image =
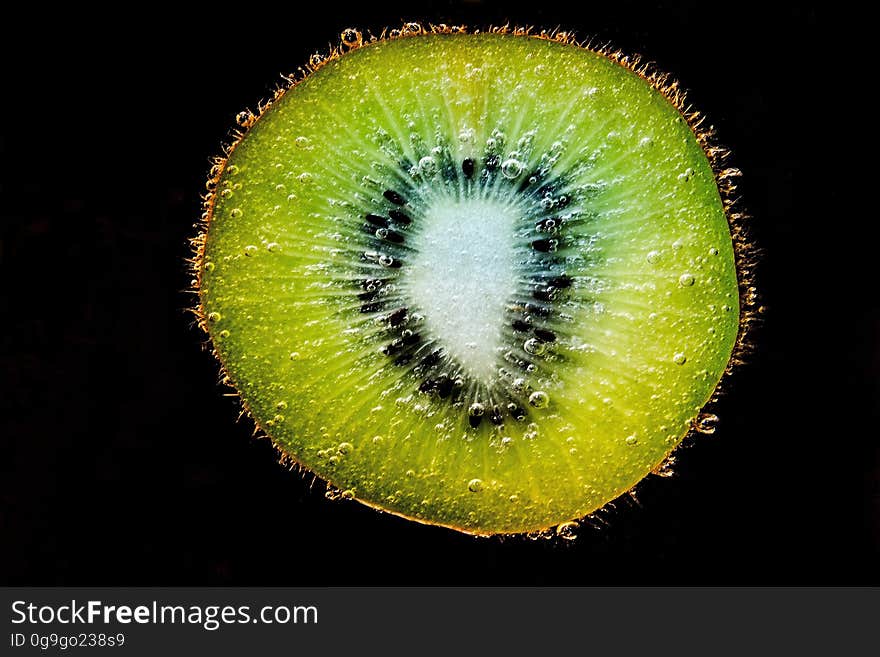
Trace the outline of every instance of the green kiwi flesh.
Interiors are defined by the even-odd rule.
[[[679,109],[649,80],[604,54],[566,43],[516,34],[435,34],[376,41],[332,58],[288,90],[250,124],[217,175],[197,264],[201,318],[228,378],[257,424],[284,454],[348,498],[409,518],[477,534],[535,532],[586,516],[627,491],[659,466],[687,434],[728,367],[737,338],[740,309],[734,249],[722,195],[705,148]]]

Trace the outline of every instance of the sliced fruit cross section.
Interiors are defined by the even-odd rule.
[[[680,110],[644,78],[598,52],[548,40],[500,34],[424,35],[376,42],[331,60],[276,100],[234,147],[217,182],[200,263],[200,309],[219,359],[255,420],[283,452],[352,498],[410,518],[480,534],[539,530],[587,515],[635,485],[679,444],[726,369],[737,335],[739,315],[737,274],[730,229],[710,161]]]

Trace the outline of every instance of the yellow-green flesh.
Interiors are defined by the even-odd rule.
[[[544,528],[587,515],[641,481],[680,441],[722,377],[736,338],[739,313],[736,270],[730,232],[711,166],[687,123],[669,101],[639,76],[601,55],[570,45],[524,37],[486,34],[421,36],[371,44],[331,61],[285,94],[253,126],[232,153],[219,182],[201,267],[201,304],[218,357],[257,423],[285,453],[350,496],[391,512],[476,533],[522,532]],[[441,280],[437,295],[474,289],[475,281],[502,288],[529,247],[534,221],[524,215],[515,186],[501,180],[483,205],[471,203],[479,195],[456,168],[455,193],[433,192],[431,172],[403,170],[400,156],[416,166],[425,156],[477,161],[477,175],[491,139],[502,160],[519,159],[525,177],[551,156],[553,172],[570,172],[570,183],[588,191],[576,206],[581,218],[566,235],[574,244],[561,266],[574,283],[553,306],[558,339],[534,360],[541,371],[520,375],[550,399],[545,408],[526,407],[527,417],[469,426],[467,407],[419,390],[419,378],[379,351],[391,338],[383,313],[362,312],[353,284],[366,269],[397,277],[399,291]],[[427,191],[409,199],[413,225],[400,230],[412,248],[431,249],[421,222],[455,215],[458,200],[469,226],[486,221],[486,239],[466,237],[480,247],[433,259],[414,255],[393,271],[358,256],[370,247],[361,226],[364,212],[389,213],[383,191],[410,184]],[[478,291],[473,306],[464,299],[420,299],[436,316],[424,316],[422,330],[440,334],[457,315],[488,322],[488,334],[510,336],[505,315],[488,310]],[[488,350],[478,344],[481,362],[473,378],[493,379],[485,366]],[[509,240],[497,237],[504,220],[523,230]],[[499,250],[499,262],[485,256]]]

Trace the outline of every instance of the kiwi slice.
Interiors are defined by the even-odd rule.
[[[347,29],[341,49],[310,67],[257,114],[241,113],[236,141],[211,173],[203,233],[196,239],[199,316],[226,375],[257,424],[285,456],[328,482],[330,490],[387,512],[476,534],[518,533],[562,527],[599,509],[657,469],[693,427],[729,365],[741,325],[738,274],[724,181],[736,172],[712,169],[715,157],[695,115],[685,112],[676,86],[619,55],[578,46],[566,36],[499,30],[486,33],[411,27],[369,41]]]

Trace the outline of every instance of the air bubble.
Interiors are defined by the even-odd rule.
[[[530,338],[523,343],[523,349],[528,353],[532,355],[539,355],[543,354],[546,349],[544,343],[536,338]]]
[[[207,315],[207,319],[212,322],[216,322],[222,319],[222,315],[218,312],[214,311],[216,312],[212,312]]]
[[[480,417],[484,414],[485,410],[484,405],[478,402],[474,402],[476,403],[471,404],[468,410],[469,417]]]
[[[358,47],[362,45],[363,39],[361,32],[354,28],[345,28],[341,34],[341,40],[344,45],[349,48]]]
[[[695,282],[695,278],[693,274],[689,273],[683,273],[679,278],[679,284],[683,287],[688,287],[693,286]]]
[[[638,438],[634,435],[630,435],[625,438],[625,443],[630,446],[635,446],[638,442]]]
[[[384,254],[379,256],[378,261],[382,266],[386,267],[390,267],[393,265],[394,261],[393,257]]]
[[[350,453],[354,450],[354,446],[349,442],[343,442],[338,445],[337,450],[338,454],[345,455]]]
[[[292,361],[298,360],[301,356],[299,352],[294,351],[290,353],[289,358]]]
[[[647,262],[652,264],[656,263],[660,260],[661,256],[660,251],[656,250],[651,250],[646,256]]]
[[[257,251],[258,250],[256,246],[254,245],[247,245],[244,249],[244,255],[250,257],[254,255]]]
[[[705,413],[700,415],[695,424],[694,427],[697,432],[706,435],[715,434],[719,420],[717,415],[709,413]]]
[[[716,256],[719,254],[719,250],[715,247],[711,247],[708,252],[710,256]]]
[[[423,175],[428,176],[433,175],[436,171],[436,162],[433,157],[429,156],[424,156],[419,161],[419,168]]]
[[[693,176],[695,172],[693,168],[688,167],[683,173],[679,174],[678,178],[684,182],[688,182]]]
[[[234,193],[232,189],[230,188],[224,188],[220,193],[221,198],[227,199],[231,197]]]
[[[653,474],[663,478],[668,478],[674,476],[674,472],[673,467],[676,460],[674,456],[668,456],[650,472]]]
[[[509,158],[502,163],[501,167],[502,175],[508,179],[514,179],[521,175],[525,165],[520,161],[514,158]]]
[[[543,391],[535,391],[530,395],[529,400],[530,405],[536,408],[542,408],[546,407],[549,403],[549,397],[547,393]]]
[[[556,535],[563,540],[575,540],[577,537],[576,532],[578,528],[578,522],[571,521],[560,524],[556,529]]]
[[[676,352],[673,357],[673,362],[677,365],[684,365],[687,361],[687,356],[681,352]]]
[[[297,178],[298,181],[303,184],[307,184],[311,182],[312,178],[312,174],[308,172],[302,172]]]
[[[270,252],[276,252],[279,250],[280,246],[277,242],[271,242],[266,245],[266,249]]]
[[[310,145],[310,140],[304,136],[297,136],[294,141],[295,145],[300,148],[306,148]]]
[[[241,209],[239,208],[234,208],[230,210],[230,216],[233,218],[239,218],[241,217],[243,213]]]
[[[468,490],[475,493],[481,491],[483,488],[483,482],[478,478],[474,478],[468,482]]]
[[[216,265],[212,262],[206,262],[204,266],[205,271],[210,272],[214,271]]]

